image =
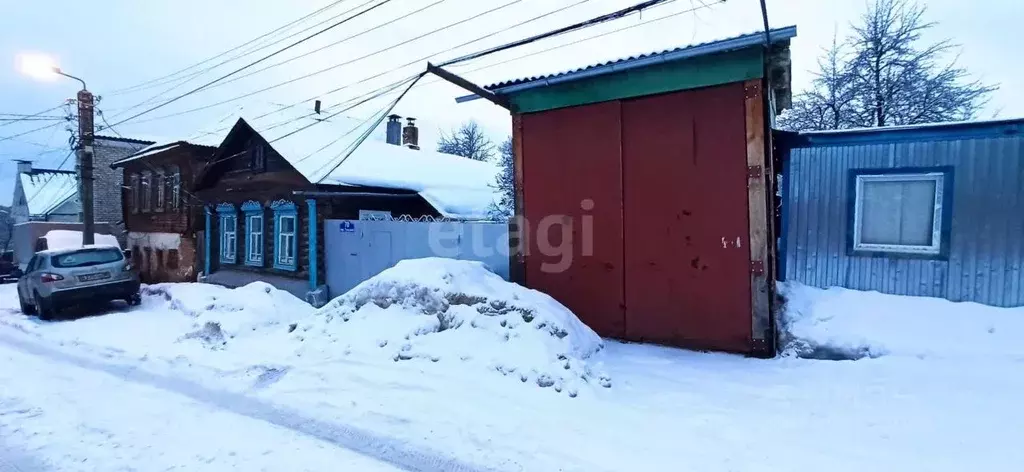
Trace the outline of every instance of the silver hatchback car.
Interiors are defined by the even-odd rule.
[[[75,248],[39,251],[33,256],[18,280],[17,290],[22,311],[26,314],[36,314],[43,320],[51,319],[57,311],[79,302],[96,301],[125,300],[131,305],[137,305],[141,302],[139,278],[119,247],[102,245]]]

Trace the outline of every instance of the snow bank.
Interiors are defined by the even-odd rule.
[[[170,309],[184,313],[194,319],[194,330],[183,334],[179,341],[198,340],[212,348],[218,349],[227,344],[227,340],[240,334],[278,328],[286,331],[291,324],[312,314],[314,310],[311,306],[289,293],[264,282],[254,282],[244,286],[233,289],[216,285],[204,284],[169,283],[146,286],[142,289],[144,309],[158,308],[157,304],[166,304]]]
[[[779,284],[787,303],[781,326],[785,353],[802,357],[826,359],[855,359],[888,355],[943,358],[990,358],[994,357],[1024,360],[1024,344],[1020,340],[1024,330],[1024,308],[1001,308],[967,302],[958,303],[936,298],[900,296],[835,288],[825,290],[794,283]]]
[[[293,335],[304,342],[304,348],[317,351],[324,349],[320,342],[335,344],[329,350],[347,355],[369,355],[401,361],[419,359],[450,365],[462,362],[479,365],[513,378],[577,395],[579,383],[597,383],[610,387],[610,378],[592,369],[587,360],[603,346],[602,340],[565,307],[547,295],[505,281],[478,262],[433,258],[404,261],[357,286],[318,311],[312,322],[301,324]]]

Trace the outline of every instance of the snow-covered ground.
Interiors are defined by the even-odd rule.
[[[1016,470],[1024,460],[1019,444],[1024,415],[1019,399],[1024,387],[1024,357],[1020,357],[1022,310],[848,291],[787,286],[791,307],[785,319],[794,341],[786,353],[867,352],[858,361],[824,361],[788,355],[769,361],[601,340],[550,297],[490,278],[470,262],[420,261],[397,266],[317,311],[262,283],[234,290],[197,284],[170,284],[147,287],[140,308],[114,307],[109,315],[47,323],[17,313],[12,284],[0,287],[0,386],[15,385],[0,392],[0,435],[5,444],[62,470],[163,470],[169,467],[218,470],[375,470],[390,467],[424,470],[672,470],[909,471]]]

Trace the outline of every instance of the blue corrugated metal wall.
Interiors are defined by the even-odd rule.
[[[900,131],[800,135],[784,158],[783,262],[781,278],[820,287],[838,286],[861,290],[874,290],[892,294],[941,297],[956,301],[972,301],[999,306],[1024,306],[1024,134],[1024,122],[973,125],[968,128],[951,126]],[[849,169],[862,168],[928,167],[954,165],[954,188],[949,261],[847,255]]]

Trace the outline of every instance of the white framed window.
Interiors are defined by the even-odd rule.
[[[129,185],[130,197],[129,202],[132,213],[139,213],[140,197],[140,175],[132,173],[129,178]]]
[[[220,261],[225,263],[232,264],[236,261],[236,256],[238,253],[238,232],[239,224],[238,217],[232,213],[221,213],[220,218]]]
[[[274,252],[273,267],[277,269],[296,271],[298,267],[298,224],[297,207],[294,202],[283,200],[273,202],[270,206],[274,214]]]
[[[262,214],[246,214],[246,220],[247,242],[247,252],[246,265],[262,266],[263,260],[264,240],[263,236],[264,230]]]
[[[853,191],[850,251],[855,254],[872,254],[881,253],[929,257],[943,256],[947,249],[949,220],[951,216],[951,200],[946,192],[952,192],[952,168],[906,169],[866,169],[851,171],[851,186]]]
[[[180,207],[181,177],[180,169],[177,167],[172,167],[170,171],[170,181],[169,185],[170,189],[170,208],[177,211]]]
[[[296,255],[296,215],[291,215],[283,214],[278,216],[278,246],[277,263],[282,266],[294,266]]]
[[[155,203],[155,210],[162,212],[164,208],[165,192],[165,174],[163,170],[158,170],[155,175],[155,181],[154,183],[156,195],[154,203]]]
[[[142,172],[140,191],[141,193],[141,210],[144,212],[148,212],[152,209],[153,181],[151,172],[147,170]]]

